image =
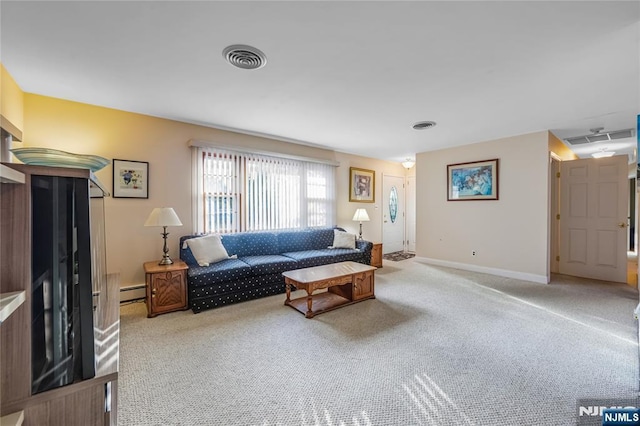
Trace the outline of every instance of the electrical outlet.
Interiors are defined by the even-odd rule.
[[[474,249],[472,252],[472,256],[476,256],[477,253]]]

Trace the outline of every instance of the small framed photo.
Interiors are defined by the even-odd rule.
[[[375,170],[370,170],[350,167],[350,181],[349,186],[350,190],[349,199],[350,202],[364,202],[371,203],[375,202]]]
[[[499,200],[498,188],[499,182],[499,159],[492,159],[481,161],[453,164],[447,165],[448,201],[490,200]]]
[[[147,162],[113,159],[113,198],[148,198],[149,163]]]

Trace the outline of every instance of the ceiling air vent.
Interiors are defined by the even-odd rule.
[[[611,140],[627,138],[630,138],[634,136],[633,129],[628,129],[624,130],[617,131],[611,132],[609,132],[609,136]]]
[[[431,128],[435,126],[436,124],[435,122],[431,121],[423,121],[413,124],[413,129],[418,130],[422,130]]]
[[[573,145],[584,144],[591,142],[587,139],[587,137],[586,136],[582,136],[578,137],[564,139],[569,143]]]
[[[244,45],[231,45],[223,50],[223,56],[230,64],[238,68],[251,70],[261,68],[266,64],[267,60],[265,54],[255,47]]]
[[[575,137],[567,138],[566,137],[565,141],[572,145],[576,145],[599,142],[604,142],[619,139],[630,138],[634,136],[634,129],[627,129],[601,133],[602,128],[590,129],[593,134]]]
[[[586,137],[590,143],[597,142],[608,141],[609,139],[608,134],[594,134],[596,135],[588,136]]]

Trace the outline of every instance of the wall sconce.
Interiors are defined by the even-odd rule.
[[[163,207],[161,208],[154,208],[143,226],[162,226],[163,230],[162,235],[164,240],[163,255],[162,259],[159,263],[159,265],[167,265],[174,264],[168,253],[167,240],[167,226],[182,226],[182,223],[173,209],[169,207]]]
[[[358,221],[359,223],[359,239],[362,240],[362,222],[365,221],[370,221],[370,219],[367,212],[365,208],[359,208],[361,209],[357,209],[354,215],[352,220],[354,221]]]
[[[401,163],[403,167],[407,169],[408,170],[412,168],[415,164],[415,161],[414,161],[409,158],[408,158],[403,162]]]

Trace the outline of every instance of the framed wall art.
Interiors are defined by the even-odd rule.
[[[148,162],[113,159],[113,198],[148,198],[149,163]]]
[[[375,170],[370,170],[350,167],[349,190],[349,202],[366,202],[371,203],[375,202]]]
[[[499,200],[499,194],[498,189],[499,183],[499,159],[488,160],[447,165],[447,179],[448,201],[490,200]]]

